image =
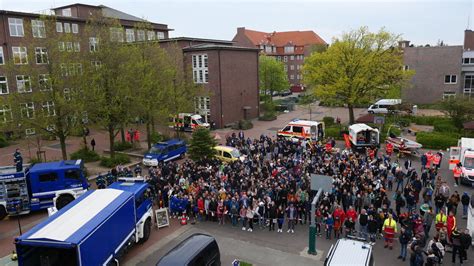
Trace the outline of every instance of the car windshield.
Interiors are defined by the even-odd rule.
[[[473,169],[474,167],[474,157],[466,157],[464,161],[464,167],[466,168]]]
[[[231,153],[232,157],[237,158],[241,157],[240,156],[240,152],[237,150],[233,150],[229,153]]]
[[[163,152],[163,148],[161,147],[152,147],[149,151],[150,154],[161,154]]]
[[[193,120],[194,120],[196,124],[200,125],[204,123],[202,119],[203,118],[199,119],[194,118]]]

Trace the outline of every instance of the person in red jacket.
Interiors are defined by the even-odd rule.
[[[199,197],[198,202],[197,200],[198,213],[198,217],[199,221],[202,221],[202,216],[203,218],[205,208],[204,201],[202,197]]]
[[[334,211],[333,213],[334,225],[334,234],[336,239],[339,239],[342,232],[342,226],[344,223],[345,217],[345,213],[343,209],[338,205]]]
[[[447,231],[448,239],[451,243],[452,241],[452,233],[456,228],[456,218],[453,212],[451,210],[447,218]]]
[[[356,223],[358,215],[356,211],[354,210],[353,206],[350,206],[346,213],[346,217],[348,218],[352,218],[352,220],[355,224]]]
[[[392,155],[394,146],[393,145],[393,144],[389,142],[389,143],[386,144],[386,154],[390,157]]]

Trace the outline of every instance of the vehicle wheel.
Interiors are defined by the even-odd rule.
[[[368,111],[369,114],[374,114],[374,112],[372,111]]]
[[[7,212],[5,206],[1,205],[0,206],[0,220],[2,220],[7,216]]]
[[[70,195],[63,195],[59,197],[56,202],[56,208],[59,210],[66,206],[67,205],[75,199]]]
[[[143,238],[139,241],[142,243],[146,242],[149,238],[151,233],[151,220],[149,217],[145,222],[143,231],[144,229]]]

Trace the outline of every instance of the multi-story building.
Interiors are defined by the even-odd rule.
[[[185,70],[190,66],[190,75],[196,84],[201,84],[205,90],[205,95],[197,97],[195,104],[195,112],[201,114],[207,122],[214,122],[217,128],[221,128],[240,120],[256,118],[259,114],[258,71],[258,59],[259,49],[251,47],[246,47],[234,46],[232,41],[214,40],[184,37],[172,38],[160,41],[161,46],[166,49],[172,44],[176,44],[182,49],[183,55],[183,66]]]
[[[273,56],[278,60],[284,63],[285,70],[288,75],[288,80],[291,86],[291,90],[295,92],[299,92],[305,89],[303,82],[302,68],[305,58],[313,52],[315,46],[327,46],[327,43],[317,34],[313,31],[299,31],[273,32],[269,33],[252,30],[247,29],[243,27],[239,27],[236,34],[233,39],[238,45],[248,47],[256,47],[260,49],[261,53],[265,54],[269,56]]]
[[[400,46],[403,50],[403,55],[404,69],[414,70],[415,73],[408,86],[402,90],[402,97],[404,101],[416,104],[425,104],[434,103],[448,97],[461,93],[461,60],[463,56],[463,46],[421,46],[417,47],[410,45],[410,41],[401,41]]]
[[[464,49],[462,57],[461,76],[461,93],[467,96],[471,96],[474,95],[474,31],[467,29],[469,30],[465,30],[464,41]]]

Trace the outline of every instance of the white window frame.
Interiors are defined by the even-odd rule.
[[[135,33],[134,29],[129,29],[128,27],[125,31],[126,37],[126,42],[135,42]]]
[[[3,49],[4,48],[0,46],[0,65],[4,65],[5,63],[5,59]]]
[[[73,16],[72,15],[71,8],[64,8],[66,9],[62,9],[62,16],[69,17]]]
[[[288,71],[288,65],[284,65],[284,70],[287,71]]]
[[[265,45],[265,53],[272,53],[272,46],[267,45],[266,47]]]
[[[33,102],[28,102],[26,103],[21,103],[20,106],[21,111],[20,112],[22,117],[25,118],[33,119],[35,116],[35,107]]]
[[[9,28],[9,32],[11,37],[24,37],[23,19],[19,18],[8,18]]]
[[[455,98],[456,96],[456,92],[450,91],[447,91],[443,92],[443,101],[444,99]]]
[[[74,42],[73,46],[74,44],[74,51],[76,52],[80,52],[80,42]]]
[[[156,34],[158,40],[165,39],[165,33],[160,31],[157,31]]]
[[[69,23],[64,23],[64,33],[71,33],[71,24]]]
[[[194,54],[193,53],[192,58],[193,78],[194,82],[198,84],[208,83],[209,76],[208,67],[208,55],[206,54]]]
[[[27,49],[26,47],[14,46],[12,48],[13,60],[15,65],[24,65],[28,64]],[[20,59],[19,60],[17,63],[16,58]]]
[[[61,22],[56,22],[56,32],[61,33],[63,32],[63,26]]]
[[[285,46],[284,48],[284,52],[285,54],[289,54],[294,53],[295,47],[293,46]]]
[[[294,70],[294,65],[290,65],[290,70]]]
[[[457,75],[446,75],[445,76],[444,84],[457,84]],[[446,77],[447,77],[449,76],[449,82],[446,82]],[[454,82],[453,80],[454,77]]]
[[[13,119],[11,108],[7,105],[3,105],[1,109],[0,110],[0,118],[3,118],[0,121],[3,123],[9,122],[14,120]]]
[[[46,36],[46,32],[45,25],[44,21],[40,20],[31,20],[32,31],[33,37],[38,38],[45,38]]]
[[[146,41],[146,35],[145,30],[137,30],[137,41]]]
[[[62,63],[61,62],[60,67],[61,76],[65,77],[69,76],[69,73],[67,65],[68,64]]]
[[[8,80],[7,76],[0,76],[0,95],[4,95],[9,94]]]
[[[114,42],[123,42],[124,40],[124,35],[123,28],[119,27],[111,27],[110,30],[110,40]]]
[[[66,101],[70,101],[72,99],[71,92],[72,90],[69,88],[64,88],[63,93],[63,95]]]
[[[292,54],[290,57],[291,62],[292,61],[296,59],[295,58]]]
[[[294,74],[290,75],[290,79],[293,80],[294,80],[294,75],[292,75]]]
[[[89,48],[90,52],[94,52],[98,51],[98,47],[99,41],[97,37],[90,37],[89,40]]]
[[[42,103],[42,110],[45,117],[51,117],[56,115],[54,102],[52,101],[46,101]]]
[[[73,42],[68,42],[64,43],[66,44],[66,51],[69,52],[73,52]]]
[[[153,31],[147,31],[147,40],[149,41],[156,40],[156,33]]]
[[[75,23],[72,23],[71,26],[73,35],[74,34],[78,34],[79,32],[79,25]]]
[[[58,48],[60,52],[61,52],[65,51],[66,47],[65,49],[65,42],[58,42]]]
[[[288,62],[288,56],[283,56],[283,60],[284,62]]]
[[[31,77],[27,75],[16,75],[15,78],[17,86],[17,89],[18,93],[31,93],[32,91],[31,81]]]
[[[36,64],[48,64],[49,60],[48,59],[48,53],[46,48],[44,47],[35,47],[35,58]],[[38,59],[42,59],[41,60],[39,63]]]
[[[52,85],[50,79],[50,75],[48,74],[39,74],[38,77],[38,86],[40,91],[51,91],[52,89]]]

